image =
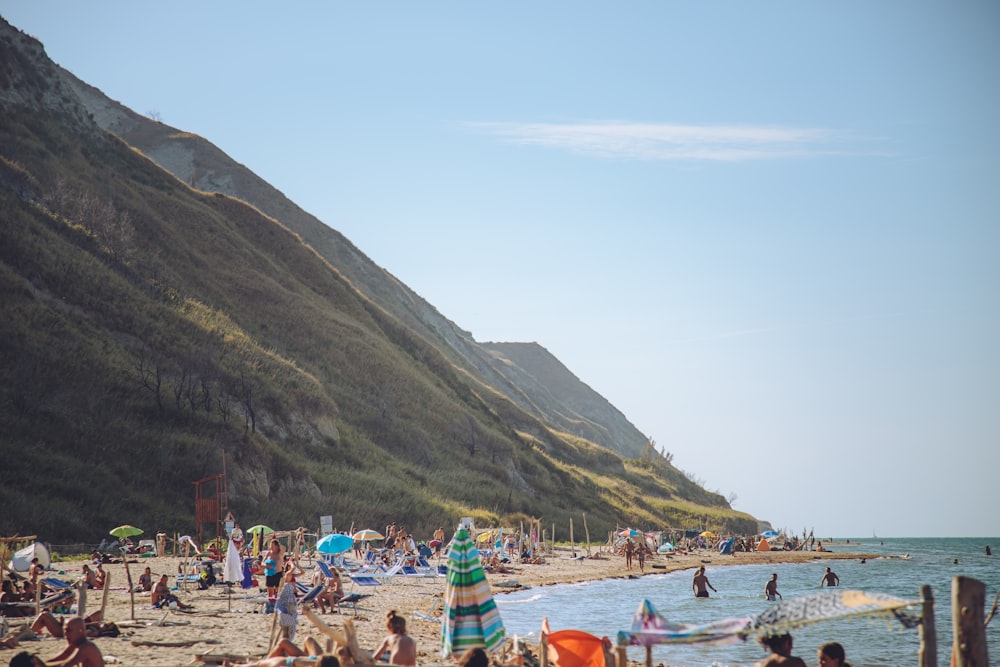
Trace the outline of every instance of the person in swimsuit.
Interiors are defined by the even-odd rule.
[[[821,581],[821,589],[824,585],[831,587],[839,586],[840,581],[839,576],[832,572],[831,567],[826,567],[825,573]]]
[[[308,637],[304,642],[301,649],[288,639],[282,638],[268,654],[265,658],[245,663],[241,663],[236,667],[341,667],[341,663],[335,655],[324,654],[322,648],[314,638]]]
[[[765,595],[768,601],[775,601],[779,598],[783,599],[780,593],[777,589],[777,580],[778,576],[777,573],[772,573],[771,578],[766,584],[764,589]]]
[[[846,654],[842,645],[836,642],[832,642],[822,645],[818,651],[819,667],[852,667],[846,660]]]
[[[763,637],[760,640],[761,644],[772,652],[770,656],[763,660],[757,662],[753,667],[807,667],[805,662],[801,659],[791,655],[793,645],[793,641],[790,634],[779,635]]]
[[[707,588],[711,588],[712,592],[718,592],[710,583],[705,573],[705,566],[700,566],[692,580],[692,589],[695,593],[695,597],[704,598],[710,597]]]
[[[387,614],[386,626],[390,633],[385,639],[373,655],[373,660],[377,663],[381,655],[387,650],[389,651],[389,662],[393,665],[400,665],[406,667],[416,667],[417,651],[416,642],[406,634],[406,621],[405,617],[398,615],[395,610],[390,610]]]

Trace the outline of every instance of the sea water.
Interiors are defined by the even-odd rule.
[[[850,545],[830,546],[831,551],[877,554],[862,564],[859,559],[819,560],[810,563],[727,566],[718,565],[733,558],[715,554],[707,555],[706,574],[717,591],[709,599],[692,597],[692,570],[575,584],[535,587],[495,596],[508,636],[518,635],[536,641],[543,617],[547,617],[552,631],[573,628],[615,640],[618,630],[628,630],[639,604],[646,598],[669,621],[697,624],[733,617],[754,616],[769,608],[762,589],[772,573],[778,573],[778,590],[786,599],[817,592],[827,565],[840,577],[841,588],[883,593],[919,601],[921,585],[930,584],[935,601],[938,664],[948,666],[952,640],[951,597],[952,578],[959,575],[978,579],[986,584],[986,614],[1000,588],[1000,538],[953,538],[871,539],[852,539]],[[896,622],[877,617],[824,621],[793,631],[794,652],[810,665],[818,664],[816,652],[821,644],[836,640],[845,646],[848,661],[855,667],[918,665],[919,638],[917,629],[905,630]],[[754,641],[728,646],[658,646],[653,649],[653,663],[675,666],[747,666],[767,656],[766,651]],[[1000,666],[1000,619],[995,619],[986,630],[990,664]],[[629,660],[644,661],[645,648],[629,648]],[[997,555],[984,555],[987,544]]]

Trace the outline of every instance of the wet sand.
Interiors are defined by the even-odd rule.
[[[106,637],[95,639],[108,664],[156,667],[191,665],[196,654],[221,653],[243,656],[260,656],[267,652],[274,616],[262,614],[261,594],[255,589],[245,592],[235,587],[230,598],[221,585],[202,592],[194,586],[176,592],[183,602],[194,605],[193,613],[152,609],[147,594],[135,594],[134,615],[131,609],[124,564],[105,565],[112,578],[105,620],[116,622],[123,633],[117,638]],[[645,573],[626,569],[623,557],[592,547],[590,552],[600,558],[572,559],[569,551],[555,550],[542,565],[516,565],[510,574],[487,574],[496,595],[522,587],[532,587],[619,577],[650,575],[696,567],[704,563],[716,566],[767,563],[807,562],[819,559],[876,558],[871,554],[827,552],[787,552],[739,553],[729,557],[707,550],[686,555],[658,556],[646,562]],[[352,619],[361,646],[373,651],[385,636],[385,614],[392,609],[408,618],[408,634],[417,639],[420,665],[449,663],[440,658],[440,623],[414,619],[414,612],[428,612],[444,591],[444,577],[399,576],[375,589],[355,587],[345,579],[345,592],[373,593],[358,603],[356,618],[348,607],[339,613],[319,615],[328,625],[343,629],[344,619]],[[54,657],[64,647],[64,639],[24,640],[18,648],[0,650],[0,665],[5,665],[19,649],[38,654],[42,659]],[[173,586],[182,558],[141,558],[129,564],[134,582],[147,564],[155,574],[167,573]],[[307,635],[326,641],[312,623],[300,614],[296,640],[299,645]],[[53,563],[65,574],[51,573],[67,581],[76,578],[84,561]],[[100,608],[102,591],[88,591],[87,613]],[[306,582],[311,575],[311,560],[303,561]],[[9,619],[12,628],[23,619]],[[585,555],[587,550],[577,550],[577,555]]]

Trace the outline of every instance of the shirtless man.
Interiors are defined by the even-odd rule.
[[[771,578],[766,584],[764,590],[767,601],[776,601],[778,597],[784,599],[777,589],[777,580],[778,576],[777,573],[772,573]]]
[[[193,608],[183,603],[174,595],[170,591],[167,575],[163,574],[151,590],[151,605],[158,608],[171,603],[176,603],[178,608],[183,610]]]
[[[821,588],[825,585],[831,587],[839,586],[840,581],[839,576],[832,572],[831,567],[826,567],[825,573],[821,581]]]
[[[753,667],[807,667],[805,662],[801,659],[791,655],[793,645],[793,641],[791,635],[786,634],[774,636],[764,637],[760,640],[761,644],[771,650],[772,655],[763,660],[757,662]]]
[[[66,648],[59,654],[53,658],[43,663],[44,667],[104,667],[105,663],[98,647],[87,638],[85,622],[81,617],[74,617],[65,622],[64,633],[67,644]]]
[[[707,588],[711,588],[713,592],[718,592],[710,583],[706,575],[704,565],[698,568],[692,582],[692,589],[695,593],[695,597],[704,598],[710,597]]]

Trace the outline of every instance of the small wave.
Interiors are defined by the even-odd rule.
[[[517,605],[527,603],[536,602],[544,596],[539,593],[527,598],[515,600],[506,598],[495,598],[496,605]]]

